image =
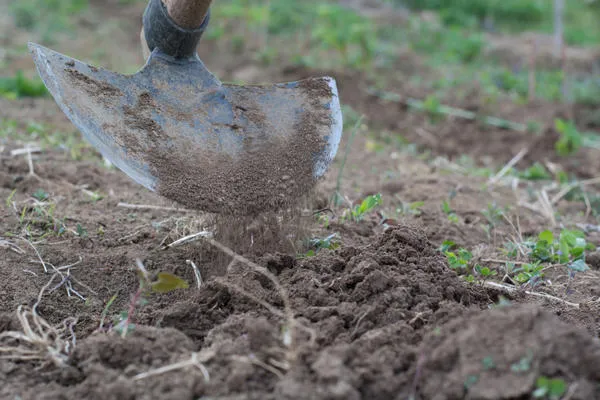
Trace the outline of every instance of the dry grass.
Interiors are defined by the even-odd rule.
[[[32,308],[20,305],[16,312],[17,318],[21,326],[21,331],[8,331],[0,333],[0,359],[18,360],[22,361],[29,360],[50,362],[59,367],[65,366],[69,355],[73,350],[76,344],[76,338],[73,328],[77,321],[75,317],[68,317],[55,327],[38,314],[37,308],[45,292],[52,284],[58,274],[54,274],[45,286],[41,289],[36,302]]]

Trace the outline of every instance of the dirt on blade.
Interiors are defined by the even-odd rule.
[[[297,203],[306,196],[317,183],[314,177],[314,157],[326,146],[326,141],[322,136],[323,127],[331,124],[328,111],[318,103],[323,99],[331,97],[331,90],[326,80],[313,80],[300,86],[304,91],[302,95],[312,113],[307,112],[299,118],[294,126],[285,128],[293,131],[282,134],[273,131],[279,126],[276,121],[268,121],[262,110],[249,95],[232,93],[230,101],[234,106],[234,119],[228,128],[238,130],[243,140],[243,150],[234,157],[215,151],[209,151],[178,136],[178,132],[170,131],[156,122],[153,117],[153,112],[166,112],[168,117],[189,119],[189,116],[171,112],[155,102],[148,93],[139,94],[136,107],[125,107],[125,127],[139,133],[134,135],[124,131],[112,132],[113,136],[134,151],[132,157],[139,158],[148,163],[151,173],[157,178],[156,191],[161,195],[192,209],[228,215],[257,215],[264,212],[279,211]],[[254,138],[254,133],[245,131],[242,124],[236,124],[237,119],[249,121],[260,136]],[[138,137],[148,138],[142,147]]]

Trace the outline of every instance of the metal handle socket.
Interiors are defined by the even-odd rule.
[[[210,20],[210,9],[207,13],[201,25],[195,29],[185,29],[176,24],[170,16],[162,0],[150,0],[143,16],[143,24],[144,34],[148,47],[151,52],[156,48],[160,49],[164,53],[175,58],[183,58],[188,59],[196,56],[196,50],[199,42]]]

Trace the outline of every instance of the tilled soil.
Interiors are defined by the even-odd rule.
[[[539,377],[562,378],[568,386],[566,397],[573,399],[600,399],[598,365],[600,358],[597,270],[565,279],[560,269],[551,278],[557,282],[568,279],[568,288],[555,295],[581,306],[538,299],[521,292],[511,296],[477,284],[468,284],[451,269],[437,248],[448,238],[470,249],[478,245],[497,246],[515,234],[534,235],[548,227],[548,221],[537,213],[522,208],[514,225],[502,220],[487,237],[482,227],[487,223],[481,212],[491,204],[514,206],[518,190],[498,187],[482,191],[483,180],[449,173],[397,149],[368,150],[369,137],[361,129],[349,149],[340,190],[345,197],[344,208],[372,193],[383,193],[382,216],[369,215],[359,222],[339,221],[340,209],[327,210],[340,166],[340,157],[303,212],[278,220],[273,215],[252,221],[230,217],[216,222],[231,229],[216,238],[248,258],[236,260],[202,240],[171,248],[165,246],[185,236],[214,227],[214,217],[187,212],[130,182],[121,172],[106,168],[93,150],[83,147],[80,161],[63,151],[46,148],[31,156],[35,174],[31,176],[26,155],[11,156],[9,151],[24,146],[18,138],[0,141],[0,380],[0,398],[43,399],[422,399],[531,399]],[[388,128],[438,155],[454,157],[467,153],[483,163],[502,165],[524,147],[530,147],[524,163],[551,160],[582,176],[597,176],[597,159],[587,150],[568,160],[556,159],[552,140],[503,130],[484,131],[478,124],[452,119],[436,124],[398,104],[383,102],[367,93],[368,79],[351,74],[280,69],[272,75],[261,72],[260,80],[296,80],[309,76],[332,75],[338,79],[342,100],[367,116],[369,126]],[[127,311],[139,285],[138,258],[153,279],[158,272],[169,272],[186,280],[190,287],[165,294],[151,294],[132,313],[133,330],[123,338],[115,326],[120,316]],[[24,124],[31,120],[70,132],[74,129],[51,100],[0,101],[0,116]],[[53,348],[20,342],[9,335],[27,331],[15,315],[19,307],[34,307],[42,290],[36,310],[42,318],[63,335],[44,338]],[[312,235],[321,237],[337,233],[340,244],[336,250],[321,250],[313,257],[296,257],[308,250],[298,239]],[[231,56],[207,46],[203,56],[226,78],[249,59],[218,61]],[[537,115],[551,127],[551,119],[564,113],[562,105],[531,105],[519,116]],[[584,203],[556,204],[570,221],[586,223]],[[396,216],[400,200],[404,203],[423,201],[422,211]],[[53,364],[46,355],[60,344],[65,355],[62,366]],[[316,224],[311,213],[318,210],[332,216],[328,227]],[[451,223],[439,204],[448,199],[459,220]],[[197,265],[204,281],[198,290],[190,263]],[[518,111],[508,105],[502,116],[519,121]],[[277,285],[249,261],[265,268],[276,277]],[[591,232],[587,240],[598,246],[600,234]],[[42,359],[17,359],[13,356],[42,355]],[[64,274],[51,281],[54,266]]]

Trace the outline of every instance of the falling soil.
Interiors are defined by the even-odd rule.
[[[157,123],[152,112],[162,112],[166,119],[186,121],[191,117],[178,111],[170,110],[156,103],[149,93],[144,92],[139,95],[135,107],[124,106],[126,132],[111,132],[132,152],[132,156],[148,164],[151,172],[157,179],[156,190],[159,194],[192,209],[228,215],[256,216],[264,212],[280,211],[296,205],[310,192],[317,182],[314,176],[315,155],[321,153],[327,143],[323,136],[324,128],[328,131],[331,124],[329,111],[320,104],[325,99],[331,99],[332,93],[326,81],[316,79],[305,82],[296,89],[298,98],[302,98],[307,111],[295,117],[295,124],[291,126],[268,120],[261,105],[255,104],[253,99],[263,92],[252,93],[252,86],[245,91],[231,91],[227,100],[233,105],[234,118],[226,128],[236,131],[243,139],[243,147],[233,156],[219,150],[207,149],[206,145],[193,142]],[[144,147],[140,146],[140,138],[148,139]],[[280,133],[276,129],[288,129],[292,132]],[[210,133],[201,133],[208,138]]]
[[[235,97],[230,100],[235,106],[235,113],[240,114],[252,124],[261,137],[255,137],[249,131],[245,131],[232,120],[231,128],[238,130],[244,141],[244,147],[239,154],[233,157],[219,152],[208,152],[196,146],[178,146],[176,152],[157,144],[149,156],[149,163],[152,171],[158,179],[157,192],[188,207],[208,212],[235,215],[253,215],[283,209],[298,202],[316,183],[314,176],[314,155],[320,152],[326,143],[319,132],[319,126],[330,125],[328,112],[322,107],[306,107],[310,110],[323,110],[312,114],[307,112],[300,116],[293,127],[285,127],[294,131],[283,134],[274,131],[272,125],[277,121],[268,121],[258,105],[244,96]],[[331,97],[331,91],[326,82],[314,80],[312,84],[302,87],[309,102]],[[149,126],[149,131],[155,130],[153,126]]]
[[[348,202],[323,214],[330,220],[308,224],[309,232],[293,235],[289,226],[299,215],[268,213],[254,217],[225,215],[216,220],[218,240],[276,275],[280,288],[241,258],[233,259],[203,240],[176,247],[165,247],[174,240],[215,227],[211,216],[174,210],[172,203],[140,187],[119,171],[106,168],[96,153],[67,134],[75,130],[51,99],[0,100],[0,118],[18,121],[0,141],[0,346],[15,346],[0,357],[31,349],[45,357],[49,348],[12,340],[7,334],[24,331],[15,314],[19,306],[32,307],[53,273],[44,273],[40,260],[69,272],[68,278],[47,287],[36,312],[58,330],[68,317],[78,319],[64,366],[41,360],[0,359],[0,399],[115,399],[340,400],[369,399],[416,400],[532,398],[538,376],[564,380],[567,386],[566,399],[598,399],[598,337],[600,330],[598,257],[585,258],[595,270],[573,276],[560,266],[546,271],[553,284],[539,283],[533,288],[581,305],[577,308],[520,293],[509,296],[478,284],[468,284],[447,265],[437,248],[447,239],[470,249],[479,260],[479,246],[497,248],[518,233],[506,222],[489,231],[481,229],[487,222],[482,213],[491,204],[514,207],[517,189],[480,190],[486,179],[447,172],[390,144],[376,152],[369,148],[372,138],[360,129],[349,148],[339,190]],[[531,147],[528,161],[560,161],[569,172],[598,176],[598,156],[586,151],[564,160],[555,158],[552,135],[545,140],[495,129],[487,132],[480,125],[451,118],[437,125],[397,104],[382,102],[367,93],[367,78],[355,73],[336,73],[343,101],[366,115],[369,127],[385,127],[440,155],[455,157],[463,152],[501,166],[523,147]],[[139,287],[138,258],[154,280],[158,272],[169,272],[187,281],[190,288],[145,296],[131,315],[135,328],[123,338],[115,328]],[[255,80],[273,81],[285,73],[277,62],[270,69],[252,62],[254,55],[223,51],[226,41],[201,45],[202,58],[230,82],[236,67],[251,65],[259,72]],[[61,131],[68,144],[82,145],[74,160],[67,151],[46,147],[30,156],[37,175],[30,175],[27,157],[9,153],[24,146],[22,133],[31,121]],[[357,221],[339,222],[339,214],[371,193],[382,193],[383,204],[378,210],[388,217],[388,228],[374,212]],[[547,219],[526,208],[516,209],[518,232],[527,238],[549,228]],[[306,205],[308,212],[324,208],[337,186],[340,159],[317,188],[319,196]],[[565,200],[554,205],[561,219],[597,227],[598,220],[585,217],[585,204]],[[123,24],[114,24],[114,37],[138,38],[142,2]],[[312,249],[317,255],[309,256],[298,240],[336,234],[335,249]],[[155,133],[143,120],[151,106],[143,95],[139,105],[124,111],[130,123]],[[549,124],[562,112],[560,106],[546,103],[521,108]],[[92,1],[102,19],[124,18],[123,4]],[[140,43],[123,41],[106,52],[130,60]],[[402,67],[419,65],[408,59],[398,69],[379,76],[410,82]],[[159,369],[190,360],[194,354],[209,375],[195,366],[167,371]],[[451,222],[440,206],[450,195],[458,221]],[[261,122],[251,103],[234,112]],[[403,91],[404,86],[388,85],[387,89],[422,99],[429,93]],[[396,216],[401,205],[424,202],[420,209]],[[172,171],[172,186],[187,194],[174,180],[179,176],[194,182],[194,177]],[[90,30],[91,51],[100,50],[96,29]],[[499,104],[496,115],[511,117],[511,105]],[[198,290],[191,262],[198,267],[203,283]],[[585,237],[597,247],[600,234],[592,230]],[[43,203],[31,196],[40,189],[50,196]],[[286,314],[282,295],[288,295],[293,323]],[[304,70],[286,81],[322,73]],[[146,141],[138,140],[138,151],[146,149]],[[132,30],[119,37],[121,27]],[[68,328],[62,339],[72,339]]]

